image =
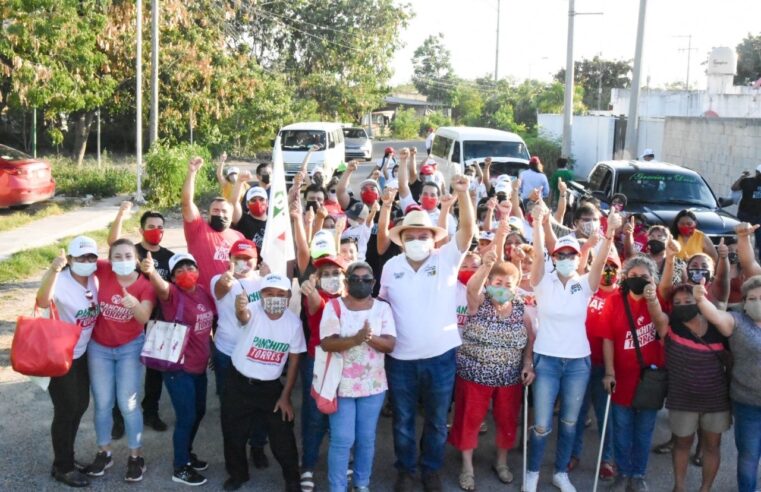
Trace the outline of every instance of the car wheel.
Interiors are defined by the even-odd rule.
[[[24,210],[28,208],[29,208],[30,204],[20,204],[18,205],[12,205],[8,207],[12,210]]]

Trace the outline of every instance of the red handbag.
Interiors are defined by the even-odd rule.
[[[75,324],[61,321],[55,304],[51,300],[50,309],[50,318],[44,318],[38,317],[38,308],[35,304],[34,317],[18,316],[12,344],[10,358],[13,369],[18,373],[29,376],[48,377],[58,377],[67,374],[72,365],[74,349],[79,339],[82,328]]]

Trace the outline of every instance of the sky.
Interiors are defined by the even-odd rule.
[[[689,35],[691,34],[690,89],[705,88],[705,61],[712,47],[727,46],[734,48],[748,33],[761,34],[761,2],[754,0],[649,0],[647,4],[642,83],[654,87],[685,80],[687,76]],[[392,65],[394,72],[391,83],[395,85],[410,82],[413,70],[411,60],[415,50],[428,35],[443,33],[445,46],[451,51],[451,60],[456,76],[471,79],[494,73],[498,0],[400,0],[409,2],[415,15],[402,35],[405,46],[396,53]],[[548,81],[558,69],[565,67],[569,0],[501,0],[499,58],[499,78],[512,77],[518,80],[533,78]],[[599,53],[605,59],[634,59],[639,0],[575,0],[576,13],[602,12],[603,15],[575,15],[574,59],[592,58]]]

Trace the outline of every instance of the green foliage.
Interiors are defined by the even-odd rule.
[[[122,193],[133,192],[136,188],[136,176],[134,170],[126,166],[116,166],[106,165],[99,168],[94,165],[88,165],[78,166],[67,159],[51,163],[53,176],[56,182],[56,193],[68,196],[79,196],[91,195],[97,198],[110,197]]]
[[[452,109],[454,119],[459,123],[463,125],[470,126],[478,125],[481,117],[484,106],[484,97],[479,89],[465,83],[461,83],[458,89],[458,93],[457,102]]]
[[[183,144],[175,146],[168,146],[164,144],[158,144],[152,148],[146,159],[146,180],[145,184],[149,191],[148,198],[151,203],[158,207],[173,207],[180,204],[182,187],[187,174],[188,162],[192,156],[201,156],[206,164],[196,178],[196,194],[204,194],[216,189],[217,185],[214,168],[210,152],[205,148],[198,145]]]
[[[585,59],[574,63],[574,83],[583,87],[584,91],[583,103],[586,107],[607,110],[609,106],[612,88],[630,88],[631,81],[630,74],[632,70],[631,60],[604,60],[597,56],[592,59]],[[556,73],[554,79],[562,84],[565,80],[565,67]]]
[[[738,59],[737,68],[737,73],[734,79],[735,85],[746,85],[755,81],[761,78],[761,34],[755,35],[748,34],[736,47]]]
[[[429,35],[415,51],[412,60],[414,69],[413,82],[418,91],[422,94],[426,95],[429,101],[440,103],[450,106],[456,105],[457,99],[457,79],[454,74],[450,60],[450,53],[443,43],[443,34],[439,33],[438,35]]]
[[[525,135],[524,139],[530,153],[539,157],[545,168],[545,172],[549,177],[556,169],[556,161],[561,155],[561,149],[562,147],[560,139],[552,139],[534,135]]]
[[[403,140],[417,138],[420,127],[420,124],[413,108],[411,108],[397,110],[395,113],[394,118],[391,122],[392,135],[395,138]]]
[[[442,113],[437,111],[435,111],[426,115],[419,119],[418,136],[426,136],[428,128],[433,128],[434,130],[442,126],[452,126],[452,120]]]

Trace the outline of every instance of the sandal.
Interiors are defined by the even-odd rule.
[[[300,480],[300,484],[302,492],[310,492],[314,490],[314,476],[312,471],[308,471],[301,472]]]
[[[654,447],[653,446],[652,452],[656,454],[668,454],[672,452],[673,446],[673,440],[670,440]]]
[[[691,456],[691,462],[694,466],[701,467],[703,466],[703,458],[701,455],[695,454]]]
[[[467,491],[475,491],[475,485],[474,474],[471,472],[462,471],[459,476],[459,486],[462,490]]]
[[[499,480],[503,483],[508,484],[512,482],[514,478],[513,474],[508,465],[504,464],[495,464],[492,468],[496,474]]]

